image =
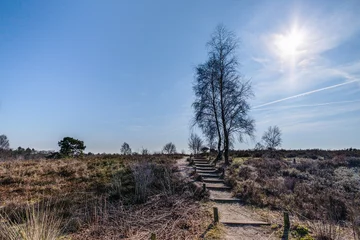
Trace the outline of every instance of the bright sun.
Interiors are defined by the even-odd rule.
[[[282,56],[285,57],[294,56],[301,52],[301,48],[304,43],[304,34],[300,31],[296,29],[294,29],[285,35],[278,35],[275,41],[275,43]]]

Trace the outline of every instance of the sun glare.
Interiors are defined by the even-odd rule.
[[[293,56],[301,52],[301,48],[304,43],[304,34],[298,30],[297,29],[293,29],[292,31],[284,35],[278,35],[278,36],[275,43],[280,53],[283,57]]]

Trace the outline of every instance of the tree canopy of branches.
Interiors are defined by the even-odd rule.
[[[120,150],[123,155],[131,155],[132,151],[128,143],[124,142],[122,146],[121,145],[121,150]]]
[[[188,144],[189,148],[194,154],[198,154],[200,151],[203,145],[203,141],[197,134],[193,133],[192,132],[188,140]]]
[[[256,144],[254,148],[254,150],[264,150],[265,149],[264,145],[260,142],[256,143]]]
[[[63,140],[59,141],[58,144],[60,148],[60,154],[65,157],[74,157],[82,154],[86,147],[84,144],[84,142],[70,137],[64,137]]]
[[[210,56],[206,63],[199,65],[196,69],[196,79],[193,88],[196,98],[193,104],[194,112],[195,110],[194,124],[197,124],[203,132],[209,142],[213,143],[217,137],[217,145],[218,155],[216,159],[220,159],[222,154],[222,138],[221,125],[219,116],[219,110],[218,87],[217,78],[216,59]]]
[[[0,150],[8,150],[10,146],[9,141],[6,135],[0,135]]]
[[[281,138],[281,131],[279,127],[277,126],[270,126],[267,131],[263,133],[262,139],[268,149],[275,149],[280,146],[281,146],[282,139]]]
[[[171,142],[167,143],[163,148],[163,152],[167,154],[175,154],[176,152],[176,146]]]
[[[196,79],[193,88],[196,97],[193,106],[195,114],[194,123],[198,125],[208,139],[214,138],[214,131],[216,136],[218,145],[218,160],[222,153],[221,149],[223,144],[225,163],[229,165],[229,150],[233,143],[233,139],[237,138],[240,142],[244,142],[244,137],[248,136],[252,137],[255,129],[255,123],[253,119],[249,117],[250,106],[247,100],[253,96],[252,88],[250,81],[244,81],[239,72],[238,73],[239,64],[236,56],[238,47],[238,42],[234,34],[226,29],[223,25],[219,25],[213,34],[208,44],[209,48],[208,59],[204,64],[200,64],[196,69]]]
[[[148,149],[144,148],[142,148],[141,153],[143,155],[149,155],[149,153]]]

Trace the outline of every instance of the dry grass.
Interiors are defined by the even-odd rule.
[[[66,194],[78,192],[90,192],[97,191],[100,186],[108,182],[115,173],[124,167],[124,159],[91,159],[75,159],[51,160],[8,161],[0,163],[0,193],[0,202],[4,205],[38,201],[45,198]]]
[[[86,226],[76,233],[71,235],[72,239],[127,239],[141,240],[142,239],[150,239],[151,233],[155,233],[158,239],[194,239],[202,233],[206,227],[207,222],[210,221],[210,217],[206,215],[204,209],[197,203],[186,197],[177,195],[170,196],[162,195],[157,195],[152,197],[147,203],[138,205],[126,206],[110,203],[105,201],[94,208],[91,214],[93,219],[92,223]]]
[[[223,238],[225,234],[225,228],[223,224],[219,223],[217,224],[212,226],[206,234],[205,233],[204,239],[211,240],[219,240]]]
[[[317,240],[336,240],[347,239],[343,236],[344,234],[340,226],[333,223],[331,223],[324,221],[316,221],[311,223],[311,227],[313,231],[314,238]]]
[[[25,217],[18,214],[14,217],[6,216],[0,216],[2,220],[0,223],[0,239],[3,240],[54,240],[58,239],[61,235],[61,226],[62,222],[61,218],[49,210],[47,206],[45,208],[37,206],[31,205],[27,205],[25,212]]]
[[[159,239],[192,239],[201,234],[201,230],[206,228],[203,223],[207,218],[202,208],[194,200],[194,196],[198,197],[195,188],[189,185],[184,185],[176,176],[173,156],[114,156],[110,155],[101,157],[96,156],[77,159],[10,161],[0,162],[0,201],[2,205],[0,212],[4,217],[2,221],[18,224],[17,216],[27,216],[27,210],[26,206],[34,204],[50,204],[61,224],[62,232],[73,239],[148,239],[151,232],[155,232]],[[145,162],[152,178],[143,179],[140,175]],[[144,191],[146,195],[141,201],[137,201],[140,190]],[[47,215],[40,213],[36,216],[43,217]],[[134,202],[144,202],[138,205]],[[42,238],[34,238],[30,240],[37,240]],[[52,228],[50,223],[48,228]]]

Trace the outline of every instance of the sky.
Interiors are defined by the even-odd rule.
[[[84,141],[88,151],[118,153],[123,142],[129,143],[133,151],[139,151],[143,148],[159,152],[167,142],[173,142],[179,151],[188,151],[187,140],[191,131],[199,131],[191,128],[193,94],[192,87],[195,77],[195,66],[207,60],[207,44],[217,24],[223,24],[237,35],[241,41],[238,55],[241,65],[240,71],[245,79],[251,79],[255,95],[250,101],[252,108],[250,114],[256,121],[256,139],[236,144],[234,148],[243,149],[252,148],[269,126],[278,125],[282,131],[283,148],[297,149],[312,148],[337,149],[353,147],[360,148],[360,1],[331,1],[327,0],[305,1],[186,0],[176,1],[155,0],[151,1],[110,0],[102,1],[93,0],[33,1],[0,1],[0,133],[8,136],[12,149],[19,146],[45,150],[59,150],[57,142],[67,135]]]

